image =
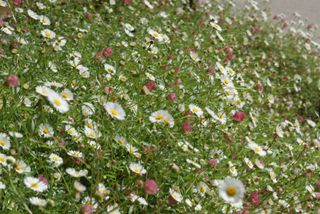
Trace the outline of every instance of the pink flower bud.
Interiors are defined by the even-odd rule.
[[[227,46],[224,50],[225,50],[225,52],[229,54],[232,53],[233,49],[232,51],[232,48]]]
[[[215,68],[210,66],[211,67],[208,67],[207,71],[209,71],[207,72],[211,74],[215,73]]]
[[[108,47],[109,48],[105,48],[103,51],[103,55],[107,58],[110,58],[112,55],[112,48]]]
[[[315,192],[315,195],[316,199],[320,200],[320,192]]]
[[[85,204],[81,209],[82,214],[92,214],[94,210],[93,206],[90,204]]]
[[[9,87],[15,87],[19,86],[20,82],[17,76],[12,74],[7,77],[7,81],[6,81]]]
[[[258,206],[259,206],[260,202],[260,198],[258,193],[259,192],[256,191],[252,192],[250,196],[251,196],[251,201],[253,205]]]
[[[236,111],[234,115],[233,114],[233,119],[238,122],[242,122],[245,118],[245,113],[240,111]]]
[[[13,0],[14,5],[19,6],[22,4],[22,0]]]
[[[174,93],[170,93],[167,95],[167,99],[170,101],[172,101],[176,100],[176,94]]]
[[[46,185],[48,185],[48,180],[43,176],[45,175],[39,175],[38,178],[40,181]]]
[[[88,20],[92,20],[93,16],[93,14],[88,12],[86,14],[85,12],[85,16]]]
[[[100,51],[96,53],[96,57],[100,63],[103,61],[103,53],[104,52]]]
[[[152,81],[151,81],[147,83],[146,86],[149,91],[156,89],[156,83]]]
[[[192,126],[187,122],[183,122],[182,124],[182,128],[184,132],[191,132],[192,130]]]
[[[215,159],[210,159],[208,162],[211,167],[216,167],[218,163],[219,162]]]
[[[261,93],[264,91],[264,87],[262,83],[259,81],[257,84],[258,91]]]
[[[157,183],[153,180],[151,179],[147,179],[144,183],[144,190],[147,194],[151,195],[155,195],[158,191],[158,187]]]

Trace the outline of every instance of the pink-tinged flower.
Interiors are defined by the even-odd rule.
[[[310,177],[308,178],[312,177],[312,171],[311,170],[307,170],[306,175],[306,177]]]
[[[103,51],[103,55],[107,58],[110,58],[112,55],[112,51],[113,53],[112,48],[108,47],[109,48],[105,48]]]
[[[318,181],[315,186],[316,188],[316,189],[320,190],[320,181]]]
[[[123,4],[126,5],[128,5],[132,3],[132,0],[123,0]]]
[[[104,52],[100,51],[96,53],[96,57],[100,63],[101,62],[103,61],[103,53]]]
[[[228,46],[226,47],[225,47],[224,51],[225,49],[225,52],[229,54],[233,52],[232,48]]]
[[[315,198],[319,200],[320,200],[320,192],[315,192]]]
[[[8,76],[6,81],[9,87],[15,87],[19,86],[20,82],[18,77],[15,75],[12,74]]]
[[[242,122],[245,118],[245,113],[240,111],[236,111],[234,115],[233,114],[233,119],[238,122]]]
[[[39,175],[38,178],[41,182],[48,186],[48,180],[43,176],[45,175]]]
[[[85,16],[88,20],[92,20],[93,16],[93,14],[88,12],[86,14],[85,12]]]
[[[158,187],[157,183],[153,180],[151,179],[147,179],[144,183],[144,190],[147,194],[151,195],[155,195],[158,191]]]
[[[108,94],[112,94],[113,90],[113,88],[111,87],[105,87],[104,90],[105,93]]]
[[[170,101],[172,101],[176,100],[176,94],[174,93],[170,93],[167,95],[167,99]]]
[[[22,4],[22,0],[13,0],[14,5],[19,6]]]
[[[90,204],[86,204],[82,206],[81,210],[82,214],[92,214],[94,210],[94,207]]]
[[[260,94],[261,93],[264,91],[264,87],[262,83],[259,81],[257,84],[257,88]]]
[[[235,57],[236,56],[232,53],[230,53],[229,55],[228,53],[228,58],[229,60],[233,60]]]
[[[184,132],[191,132],[192,130],[192,126],[187,122],[183,122],[182,124],[182,128]]]
[[[208,162],[211,167],[216,167],[218,163],[219,162],[215,159],[210,159]]]
[[[250,196],[251,196],[251,201],[253,205],[258,206],[259,206],[261,201],[260,202],[260,197],[258,192],[257,191],[253,191],[255,192],[252,192]]]
[[[151,81],[146,84],[146,88],[150,91],[156,89],[156,83],[152,81]]]
[[[207,71],[209,71],[207,72],[211,74],[215,73],[215,68],[210,66],[211,67],[208,67]]]

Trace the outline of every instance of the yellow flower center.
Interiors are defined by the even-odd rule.
[[[0,145],[5,146],[6,142],[4,140],[0,140]]]
[[[116,116],[120,113],[115,109],[111,109],[110,111],[112,116]]]
[[[61,106],[61,101],[58,99],[54,99],[53,102],[55,105],[60,106]]]
[[[200,192],[203,193],[207,192],[206,191],[206,188],[202,186],[200,188]]]
[[[140,168],[138,167],[134,167],[133,170],[135,173],[139,174],[140,172]]]
[[[164,118],[163,121],[165,124],[169,125],[169,123],[170,123],[168,118]]]
[[[51,33],[49,32],[45,32],[45,37],[50,38],[51,37]]]
[[[241,104],[241,100],[239,99],[235,102],[239,105]]]
[[[229,80],[227,79],[226,78],[223,82],[227,85],[229,84]]]
[[[68,94],[67,93],[64,93],[62,94],[63,98],[66,98],[64,99],[68,98]]]
[[[19,170],[18,171],[22,169],[22,168],[18,163],[15,168],[17,169],[15,170]]]
[[[53,159],[54,161],[58,161],[59,160],[58,156],[54,156]]]
[[[235,196],[237,193],[237,189],[235,187],[231,186],[227,188],[226,191],[227,195],[231,197]]]
[[[254,151],[258,153],[262,151],[263,150],[259,147],[254,147]]]
[[[46,127],[44,130],[43,128],[43,133],[48,134],[49,132],[49,131]]]
[[[196,113],[199,111],[197,108],[193,108],[192,110],[195,114]]]
[[[162,120],[164,116],[161,114],[157,115],[155,117],[156,120]]]
[[[39,188],[39,184],[34,182],[35,183],[31,183],[31,187],[35,188]]]
[[[0,157],[0,162],[3,163],[6,161],[4,157]]]

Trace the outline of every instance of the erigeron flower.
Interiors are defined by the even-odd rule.
[[[61,113],[65,113],[65,112],[69,111],[69,106],[66,100],[65,100],[57,93],[53,91],[51,92],[49,92],[48,97],[47,97],[49,101],[53,106],[55,109]]]
[[[139,163],[130,163],[129,167],[131,171],[139,175],[142,175],[146,173],[146,171],[143,166]]]
[[[33,11],[29,9],[28,8],[27,12],[30,17],[35,20],[37,20],[41,17],[38,15]]]
[[[199,62],[200,60],[199,56],[198,55],[195,51],[190,51],[190,55],[191,59],[195,61],[195,62]]]
[[[65,38],[61,36],[59,37],[58,38],[58,39],[54,41],[52,45],[55,51],[61,51],[63,46],[65,46],[66,42],[67,42]]]
[[[139,196],[132,193],[128,196],[130,196],[130,200],[133,202],[137,201],[142,205],[148,206],[146,205],[148,205],[147,201],[143,198]]]
[[[68,151],[67,154],[72,157],[77,158],[83,158],[83,153],[79,151],[70,150],[72,151]]]
[[[112,204],[114,205],[109,205],[107,206],[107,210],[108,214],[120,214],[119,207],[118,209],[118,204]]]
[[[66,171],[70,176],[78,178],[80,177],[84,177],[87,176],[88,172],[87,170],[81,170],[77,171],[76,169],[72,168],[67,168]]]
[[[49,94],[50,93],[54,92],[53,91],[53,90],[45,86],[37,86],[36,88],[36,92],[41,95],[47,97]]]
[[[24,180],[24,184],[29,188],[37,192],[43,192],[48,189],[48,185],[47,185],[43,182],[37,178],[33,177],[26,177]]]
[[[158,110],[160,111],[153,112],[149,118],[150,121],[154,123],[164,123],[168,125],[172,128],[174,125],[174,120],[172,116],[170,115],[168,111],[162,110]]]
[[[37,197],[33,197],[29,198],[30,203],[33,205],[41,207],[45,207],[47,205],[47,201],[44,199]]]
[[[218,182],[219,196],[228,203],[229,203],[237,207],[240,206],[242,206],[242,199],[244,195],[245,192],[245,188],[243,184],[240,180],[233,178],[227,177],[223,180],[221,180]]]
[[[110,194],[110,191],[107,189],[103,183],[99,183],[97,187],[96,194],[97,195],[101,197],[101,198],[105,198],[107,201],[108,197],[107,195]]]
[[[9,150],[11,146],[10,141],[10,139],[7,134],[3,133],[0,133],[0,147],[5,150]]]
[[[69,101],[73,100],[73,93],[68,89],[64,89],[60,94],[64,100]]]
[[[85,102],[87,103],[83,103],[82,108],[81,106],[82,114],[87,117],[88,116],[93,115],[95,112],[95,106],[94,108],[93,104],[89,103]]]
[[[54,133],[54,131],[52,127],[50,125],[46,124],[40,124],[38,130],[39,135],[45,138],[49,138],[53,137]]]
[[[93,129],[86,126],[85,125],[84,132],[86,136],[87,137],[92,139],[96,139],[100,137],[101,135],[101,134],[97,129]]]
[[[163,38],[161,34],[151,29],[149,29],[148,32],[150,35],[160,42],[164,41],[163,40]]]
[[[20,174],[25,173],[29,173],[31,172],[31,168],[23,161],[21,160],[17,160],[14,165],[15,165],[15,171],[19,173]]]
[[[134,34],[133,33],[135,29],[133,26],[127,23],[125,23],[124,26],[124,30],[126,34],[130,37],[134,37]]]
[[[128,143],[126,144],[125,145],[125,146],[127,150],[130,154],[132,154],[137,158],[141,158],[141,154],[139,153],[137,148],[132,145]]]
[[[233,163],[230,161],[228,163],[229,170],[232,176],[237,176],[238,175],[237,170]]]
[[[125,120],[126,113],[125,112],[121,106],[119,104],[111,102],[108,102],[104,104],[104,107],[107,112],[110,116],[119,120]]]
[[[204,195],[210,191],[210,190],[207,184],[203,182],[200,182],[197,186],[196,190],[198,191],[196,192],[199,192],[201,196],[206,196]]]
[[[170,197],[172,198],[169,198],[169,201],[173,199],[173,201],[171,202],[176,203],[180,203],[183,199],[183,197],[180,192],[179,192],[174,189],[170,188],[169,191]]]
[[[52,31],[48,29],[43,30],[41,31],[41,35],[46,38],[51,39],[55,38],[56,35],[55,32]]]
[[[205,108],[206,110],[213,119],[215,121],[217,121],[224,125],[225,123],[226,125],[227,117],[226,115],[225,112],[221,111],[216,114],[209,108],[207,107]]]
[[[80,134],[75,128],[70,125],[66,125],[65,127],[65,131],[68,132],[66,133],[73,137],[79,137],[80,135]]]
[[[0,153],[0,164],[3,166],[7,166],[7,155]]]
[[[190,104],[189,106],[189,110],[193,113],[197,115],[199,117],[201,117],[203,114],[203,112],[201,108],[193,104]]]
[[[249,168],[252,169],[254,166],[252,162],[250,160],[250,158],[249,160],[246,156],[244,159],[244,161]]]
[[[81,182],[77,181],[74,181],[74,185],[73,185],[77,192],[83,192],[87,190],[85,189],[87,189],[85,185],[84,186]]]
[[[266,153],[261,146],[260,146],[254,142],[250,140],[248,143],[248,147],[252,150],[257,154],[261,156],[265,156],[266,154]]]
[[[108,64],[104,64],[104,68],[106,72],[107,71],[108,74],[114,75],[116,72],[115,68],[112,66]]]
[[[48,162],[52,164],[54,167],[59,167],[62,163],[63,165],[63,159],[59,156],[55,154],[51,153],[49,157],[49,161]]]
[[[129,143],[127,141],[124,137],[117,135],[116,135],[114,139],[119,145],[124,145],[124,146]]]
[[[41,15],[39,18],[40,21],[43,25],[47,26],[51,24],[51,23],[50,19],[46,16]]]

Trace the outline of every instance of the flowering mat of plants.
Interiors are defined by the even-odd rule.
[[[301,21],[298,16],[289,21],[280,16],[271,17],[252,0],[245,10],[235,14],[232,2],[222,0],[208,1],[165,0],[151,1],[46,0],[40,1],[24,0],[0,1],[1,13],[0,88],[0,213],[231,213],[319,213],[320,199],[320,130],[319,113],[320,75],[319,44],[312,39],[318,29]]]

